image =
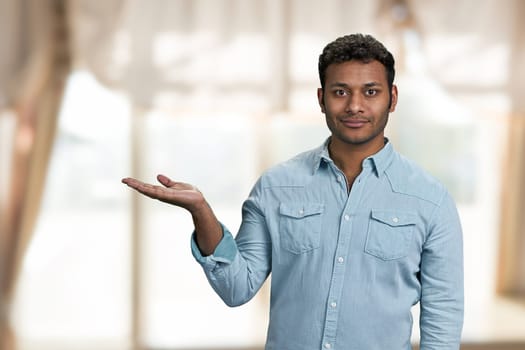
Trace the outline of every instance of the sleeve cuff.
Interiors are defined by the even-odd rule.
[[[221,240],[212,254],[208,256],[203,256],[196,242],[195,235],[195,231],[191,236],[191,250],[194,257],[201,265],[206,266],[206,265],[215,266],[218,262],[228,264],[232,263],[237,253],[237,246],[235,241],[232,235],[225,226],[221,224],[223,232],[223,236]]]

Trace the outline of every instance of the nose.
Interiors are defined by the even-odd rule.
[[[345,111],[350,114],[353,115],[363,112],[363,107],[364,101],[363,97],[359,94],[351,94],[348,96],[348,100],[346,106]]]

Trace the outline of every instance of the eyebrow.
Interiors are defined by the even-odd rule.
[[[371,82],[364,84],[365,87],[369,87],[382,86],[382,84],[378,82]]]
[[[379,86],[382,86],[382,84],[378,82],[373,81],[371,82],[370,82],[363,84],[363,87],[367,88]],[[333,88],[334,87],[342,87],[346,88],[351,87],[347,84],[342,82],[336,82],[332,84],[331,83],[329,87]]]

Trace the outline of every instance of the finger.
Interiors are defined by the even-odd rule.
[[[159,186],[145,183],[141,183],[132,187],[135,189],[140,193],[151,198],[166,201],[170,200],[170,197],[168,192],[167,192],[166,188]]]
[[[131,180],[133,179],[126,177],[128,178],[124,178],[120,181],[125,184],[126,184]]]
[[[162,187],[153,185],[145,183],[141,181],[131,178],[125,178],[127,179],[123,179],[123,184],[124,183],[129,187],[149,197],[156,198],[160,195],[164,193],[161,192],[165,189]]]
[[[158,175],[157,176],[157,180],[166,187],[170,187],[176,184],[177,183],[171,180],[171,179],[164,175],[160,174]]]
[[[144,183],[140,181],[133,178],[125,178],[120,181],[130,187],[134,188],[138,186],[141,186],[139,185]]]

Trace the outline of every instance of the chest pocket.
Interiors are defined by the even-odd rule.
[[[391,260],[403,258],[408,255],[411,242],[413,238],[415,223],[415,214],[403,212],[376,210],[372,210],[365,246],[365,252],[383,260]]]
[[[319,248],[321,231],[322,217],[324,209],[324,205],[320,203],[281,203],[279,209],[279,223],[280,243],[282,248],[295,254],[301,254]]]

